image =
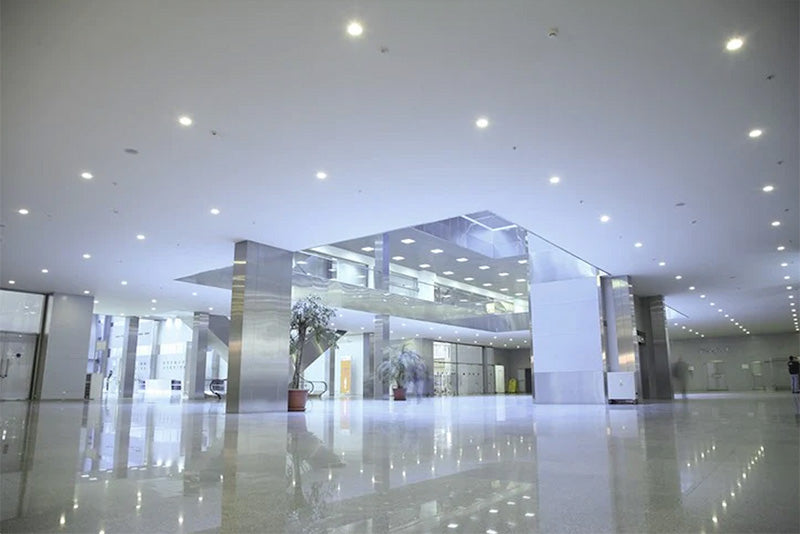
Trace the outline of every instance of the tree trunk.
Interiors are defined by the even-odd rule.
[[[302,359],[303,351],[305,343],[306,331],[306,327],[302,325],[298,327],[298,351],[295,357],[295,367],[291,385],[291,389],[300,389],[300,378]]]

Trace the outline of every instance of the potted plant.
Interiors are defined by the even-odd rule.
[[[391,355],[377,367],[376,372],[381,379],[385,382],[394,382],[393,392],[394,400],[406,400],[406,384],[413,382],[419,386],[426,376],[427,368],[422,357],[407,345],[404,345],[400,353]]]
[[[310,296],[299,300],[292,306],[290,330],[290,353],[293,364],[292,379],[289,388],[288,411],[304,411],[309,392],[301,387],[301,379],[303,350],[307,341],[312,339],[319,345],[334,346],[337,338],[337,332],[330,327],[330,322],[335,314],[335,310],[325,305],[319,296]]]

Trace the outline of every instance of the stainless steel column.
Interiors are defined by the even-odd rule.
[[[335,397],[335,393],[336,363],[336,346],[334,345],[328,349],[329,354],[328,359],[328,366],[326,374],[326,380],[328,384],[328,389],[327,393],[329,397]]]
[[[206,359],[208,347],[209,319],[209,313],[195,312],[193,319],[192,342],[192,348],[185,366],[184,379],[184,386],[183,390],[187,399],[200,399],[204,398]]]
[[[158,379],[158,362],[160,354],[160,335],[163,325],[163,321],[155,321],[153,328],[149,372],[149,379]]]
[[[647,341],[650,357],[648,368],[650,388],[650,399],[673,399],[673,393],[670,369],[669,345],[666,312],[663,296],[657,295],[643,299],[649,312],[650,325],[650,337]]]
[[[242,241],[235,245],[234,269],[231,308],[231,326],[229,344],[229,365],[226,412],[231,413],[278,412],[287,411],[288,386],[290,381],[289,336],[291,297],[292,252],[249,241]]]
[[[130,398],[133,396],[135,381],[136,351],[137,351],[139,319],[138,317],[126,317],[125,322],[123,344],[122,361],[120,365],[121,376],[120,377],[120,389],[119,396],[123,398]]]
[[[385,360],[389,359],[390,343],[390,315],[376,315],[374,318],[374,328],[373,345],[371,353],[373,358],[373,371],[369,377],[365,376],[365,380],[372,380],[373,392],[372,398],[381,398],[391,391],[391,384],[388,385],[389,389],[385,389],[382,381],[374,370]]]

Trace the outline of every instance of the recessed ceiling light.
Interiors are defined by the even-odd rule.
[[[157,303],[157,299],[151,299],[151,303],[155,303],[153,304]]]
[[[213,311],[214,308],[212,307],[208,307],[209,312],[210,311]]]
[[[183,115],[185,116],[179,116],[178,121],[179,123],[184,126],[189,126],[193,124],[193,121],[191,117]]]
[[[445,271],[444,270],[443,275],[448,276],[454,274],[454,272],[452,271]]]
[[[675,278],[677,280],[681,280],[683,278],[682,275],[676,275]]]
[[[784,262],[783,262],[779,265],[782,267],[787,267],[788,265],[788,263]]]
[[[411,244],[415,243],[415,240],[410,238],[405,238],[401,240],[401,243],[406,244]]]
[[[430,264],[420,264],[419,267],[423,269],[429,268],[430,266]]]
[[[489,282],[481,284],[485,287],[491,287],[492,285],[492,283],[488,283]]]
[[[486,270],[490,269],[490,266],[486,265],[482,265],[478,267],[481,270]]]
[[[516,263],[521,264],[527,264],[528,262],[528,260],[526,259],[521,259],[516,261],[518,262]]]
[[[362,247],[361,250],[367,252],[371,252],[375,250],[374,247],[368,246],[364,246],[366,247]]]
[[[516,296],[521,296],[525,293],[520,292],[518,292],[513,294]]]
[[[610,221],[610,216],[606,215],[602,215],[600,218],[600,222],[605,223],[609,221]]]
[[[347,26],[346,30],[349,35],[355,37],[362,36],[364,29],[362,25],[359,21],[354,21],[350,22]]]
[[[790,278],[789,274],[788,276],[787,274],[785,277],[784,275],[784,280],[789,280]]]
[[[151,311],[156,311],[156,308],[155,307],[151,307]]]
[[[666,262],[665,261],[661,261],[657,264],[660,266],[662,266],[660,267],[666,266]]]
[[[771,226],[776,227],[780,226],[781,224],[781,222],[777,220],[771,223]]]
[[[22,215],[26,215],[29,214],[29,210],[25,208],[20,208],[18,211],[18,213]]]
[[[549,183],[552,184],[558,184],[560,181],[560,177],[556,176],[551,176],[549,179]]]
[[[506,292],[510,290],[507,288],[501,288],[500,291],[502,292]]]
[[[502,272],[497,274],[499,275],[497,276],[503,277],[507,276],[510,274],[506,272]]]
[[[430,252],[434,254],[439,254],[443,252],[443,250],[442,249],[434,248],[436,249],[431,249]]]
[[[122,282],[121,280],[121,285],[128,285],[128,282],[124,280]]]
[[[481,129],[485,129],[489,125],[489,121],[488,118],[484,117],[479,117],[475,122],[476,126]]]
[[[91,258],[91,254],[87,253],[83,253],[85,254],[82,254],[83,259],[89,259]]]
[[[218,215],[220,214],[220,210],[217,208],[213,208],[209,210],[212,215]]]
[[[475,279],[472,277],[466,277],[465,276],[464,281],[472,281]]]
[[[640,242],[637,242],[633,245],[637,248],[640,248],[644,245]]]
[[[192,292],[192,296],[196,296],[199,294],[196,292]]]
[[[41,268],[41,273],[45,274],[49,273],[49,270],[47,268],[43,268],[42,270]]]
[[[397,261],[401,261],[405,259],[403,256],[394,256],[393,255],[392,260]]]
[[[702,299],[706,298],[706,295],[705,294],[701,294],[700,297]]]
[[[694,291],[696,289],[695,286],[690,286],[689,289],[690,291]]]
[[[686,328],[686,326],[682,326],[681,328],[685,330]]]
[[[729,314],[724,314],[724,317],[727,318],[729,317]]]
[[[720,308],[716,310],[718,311],[716,312],[722,313],[723,311],[724,310]]]
[[[15,285],[15,280],[8,280],[8,284],[11,285]]]
[[[94,300],[94,304],[98,304],[101,302],[98,300]]]
[[[317,179],[323,180],[327,178],[328,176],[326,172],[322,171],[318,171],[315,176],[316,176]]]
[[[715,303],[714,302],[710,302],[709,305],[713,307],[714,305],[715,307]]]
[[[752,129],[748,134],[750,138],[756,138],[760,137],[763,133],[763,131],[759,129]]]
[[[738,37],[735,37],[728,40],[725,47],[729,51],[734,51],[739,50],[743,46],[744,42],[742,38]]]
[[[785,250],[785,246],[781,245],[777,247],[777,251],[783,251]]]
[[[456,261],[461,263],[469,261],[468,258],[462,257],[461,258],[457,258]]]
[[[137,234],[136,237],[137,240],[145,240],[146,236],[142,234]]]
[[[81,177],[84,179],[89,180],[93,178],[94,177],[92,173],[87,171],[85,171],[81,173]]]
[[[774,190],[774,186],[772,185],[767,185],[762,188],[763,193],[764,192],[771,192]]]
[[[790,285],[786,286],[787,291],[788,290],[790,290],[793,288],[791,287],[793,286]]]
[[[522,283],[527,281],[527,279],[523,278],[519,278],[515,280],[517,281],[516,282]]]

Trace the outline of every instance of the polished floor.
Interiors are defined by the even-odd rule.
[[[73,532],[108,534],[120,532],[258,532],[334,533],[433,532],[461,533],[542,532],[800,532],[800,421],[788,392],[690,396],[689,400],[632,406],[537,406],[524,396],[491,396],[410,400],[406,402],[346,400],[313,401],[305,414],[225,415],[223,403],[167,401],[0,403],[2,442],[0,532]]]

